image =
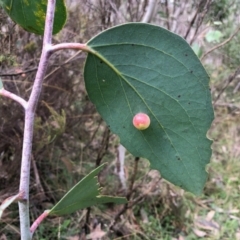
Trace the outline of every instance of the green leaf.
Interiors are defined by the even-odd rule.
[[[110,203],[123,204],[127,202],[126,198],[100,195],[100,190],[98,184],[97,177],[98,173],[103,169],[104,164],[94,170],[89,174],[86,176],[70,190],[68,192],[49,212],[49,215],[60,215],[69,214],[81,209],[89,207],[98,204],[106,203]]]
[[[47,4],[47,0],[0,0],[0,4],[11,18],[15,22],[25,29],[26,31],[38,34],[43,36],[44,31],[45,19]],[[66,8],[64,0],[57,0],[56,3],[55,15],[54,19],[53,34],[58,33],[63,27],[65,23],[67,15]]]
[[[210,31],[206,34],[205,39],[208,40],[206,41],[210,43],[213,42],[218,42],[216,43],[220,42],[220,38],[221,39],[223,35],[222,32],[221,32],[217,30],[212,30]]]
[[[209,77],[201,63],[185,40],[175,34],[156,26],[140,23],[132,23],[122,25],[106,30],[88,42],[89,51],[85,65],[84,76],[87,91],[91,100],[112,131],[119,136],[122,144],[135,156],[146,158],[150,161],[151,167],[160,171],[162,177],[176,185],[196,194],[201,193],[207,178],[205,168],[211,158],[211,141],[205,137],[213,119],[213,112],[209,87]],[[147,113],[151,120],[150,127],[143,131],[137,130],[132,124],[133,116],[139,112]]]

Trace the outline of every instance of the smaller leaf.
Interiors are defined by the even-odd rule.
[[[126,198],[120,197],[116,197],[100,195],[100,190],[97,178],[98,173],[103,169],[104,163],[102,165],[95,169],[86,176],[79,182],[70,190],[63,197],[49,212],[49,215],[60,215],[69,214],[81,209],[83,209],[97,204],[106,203],[110,203],[108,202],[119,204],[123,204],[127,202]]]
[[[44,31],[46,12],[48,0],[30,0],[32,1],[24,0],[0,0],[0,4],[13,21],[15,22],[28,32],[31,32],[36,34],[43,35]],[[67,16],[67,12],[65,2],[64,0],[57,0],[56,3],[54,19],[53,30],[53,34],[57,33],[62,29],[65,24]]]

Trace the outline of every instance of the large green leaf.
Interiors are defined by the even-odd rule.
[[[43,36],[44,31],[45,19],[47,3],[47,0],[0,0],[0,4],[5,10],[11,18],[11,19],[22,27],[27,31],[35,33]],[[55,34],[59,32],[63,27],[65,23],[67,14],[66,12],[66,8],[64,0],[56,0],[56,6],[54,22],[53,33]]]
[[[104,164],[96,168],[91,173],[86,176],[70,190],[66,194],[52,209],[48,211],[48,215],[60,215],[69,214],[81,209],[89,207],[97,204],[110,203],[123,204],[127,202],[126,198],[100,195],[100,191],[98,183],[97,178],[98,173],[103,169]]]
[[[211,142],[206,135],[213,119],[213,112],[209,84],[209,77],[201,63],[185,40],[175,34],[157,26],[139,23],[131,23],[122,25],[106,30],[88,42],[89,51],[85,65],[84,74],[86,88],[90,98],[103,118],[107,123],[112,131],[119,136],[122,144],[135,156],[147,158],[150,162],[152,168],[159,170],[162,176],[169,181],[195,194],[201,193],[207,178],[205,167],[209,162],[211,154]],[[151,124],[149,128],[143,131],[136,130],[132,124],[132,117],[139,112],[144,112],[150,116]]]

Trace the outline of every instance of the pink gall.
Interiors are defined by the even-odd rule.
[[[133,119],[133,123],[134,127],[138,129],[139,130],[144,130],[148,128],[150,124],[150,119],[148,115],[144,113],[139,113],[135,115]]]

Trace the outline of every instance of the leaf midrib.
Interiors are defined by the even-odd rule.
[[[176,149],[169,136],[162,125],[158,120],[154,113],[153,113],[151,109],[148,105],[135,88],[123,75],[116,67],[112,64],[102,55],[97,51],[89,47],[90,49],[90,53],[94,55],[104,62],[105,63],[122,79],[133,89],[146,106],[159,124],[166,135],[170,143],[173,147],[177,155],[178,153],[181,159],[182,159],[180,154],[179,153]],[[184,162],[184,161],[181,160],[182,163],[190,179],[194,182],[189,171]],[[157,158],[156,154],[155,154],[145,137],[144,138],[144,139],[150,148],[152,152],[156,157]],[[179,177],[174,174],[173,173],[170,168],[168,168],[166,164],[163,162],[162,161],[163,166],[164,164],[166,168],[170,170],[175,177]],[[172,98],[175,102],[177,100],[175,99],[170,96],[168,97]],[[126,96],[127,95],[125,95],[126,101],[129,102]],[[106,103],[104,98],[102,95],[102,99],[103,98],[105,103]],[[129,108],[131,112],[131,108],[129,106]],[[163,92],[164,93],[167,95],[168,95],[167,93]],[[106,105],[108,106],[107,103]],[[142,134],[144,137],[143,133]],[[125,89],[124,92],[125,93]],[[198,153],[199,155],[199,152]]]

